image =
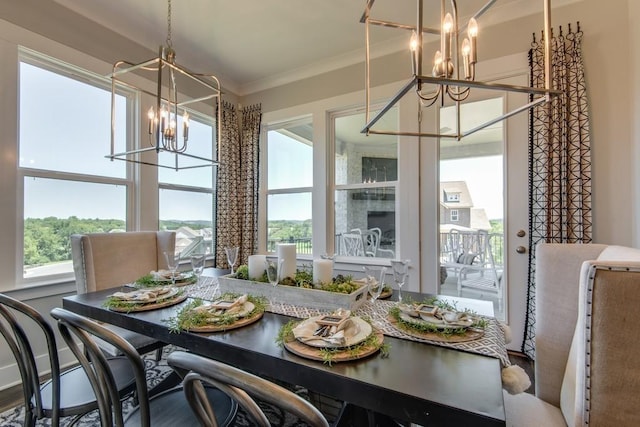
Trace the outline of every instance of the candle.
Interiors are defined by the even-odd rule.
[[[292,243],[287,243],[285,244],[281,243],[277,245],[277,252],[278,262],[283,259],[282,267],[282,271],[281,278],[289,277],[294,278],[296,273],[296,244]]]
[[[313,280],[314,284],[319,283],[328,283],[332,281],[333,277],[333,260],[327,259],[317,259],[313,261]]]
[[[264,255],[250,255],[248,258],[248,271],[249,279],[255,280],[260,278],[265,270],[265,266],[266,256]]]

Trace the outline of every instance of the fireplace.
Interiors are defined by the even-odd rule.
[[[395,211],[367,211],[367,229],[376,228],[380,228],[381,232],[381,241],[380,243],[381,247],[394,245],[395,239]]]

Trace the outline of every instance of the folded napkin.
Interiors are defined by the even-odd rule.
[[[224,314],[229,315],[238,315],[245,314],[247,309],[246,305],[248,298],[246,294],[244,294],[234,300],[231,304],[226,307],[221,306],[220,301],[215,301],[208,304],[204,304],[194,308],[193,311],[198,312],[205,312],[213,316],[220,316]]]
[[[340,347],[354,344],[353,339],[361,333],[359,324],[352,318],[348,318],[337,326],[330,326],[322,325],[315,322],[323,316],[316,318],[312,318],[297,325],[292,331],[295,338],[299,341],[312,346],[319,347]]]
[[[139,290],[128,292],[116,292],[111,296],[122,301],[137,302],[153,302],[163,295],[167,294],[171,291],[172,287],[163,287],[155,289],[147,289]]]

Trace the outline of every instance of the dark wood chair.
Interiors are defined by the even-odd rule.
[[[133,346],[103,325],[69,311],[55,307],[51,312],[52,317],[58,320],[58,326],[62,336],[78,359],[91,381],[95,393],[98,397],[98,403],[102,427],[110,427],[114,426],[157,427],[193,426],[198,425],[196,417],[190,409],[181,386],[171,388],[151,397],[147,386],[143,360]],[[125,417],[122,403],[117,397],[113,373],[106,362],[106,357],[96,343],[95,338],[108,342],[124,354],[134,371],[136,379],[136,393],[139,405]],[[218,426],[226,426],[232,423],[237,412],[237,403],[230,397],[215,387],[207,387],[205,391],[208,401],[212,402]],[[83,349],[77,342],[81,342]]]
[[[50,417],[52,426],[58,426],[62,417],[74,417],[69,425],[73,425],[87,413],[98,408],[98,403],[89,379],[82,368],[78,366],[62,372],[59,363],[57,346],[53,328],[35,309],[11,297],[0,293],[0,330],[15,358],[21,376],[25,411],[24,426],[35,426],[37,420]],[[135,388],[133,372],[125,358],[117,357],[105,359],[105,363],[114,374],[114,398],[121,399],[132,394]],[[32,345],[39,342],[47,345],[48,366],[42,366],[39,370]],[[40,380],[47,368],[50,369],[51,379],[41,384]]]
[[[230,395],[248,414],[258,426],[267,427],[271,424],[252,396],[278,407],[296,416],[309,425],[316,427],[330,426],[320,411],[310,403],[294,393],[274,383],[229,365],[194,354],[181,351],[174,351],[167,359],[168,364],[177,370],[188,371],[183,381],[183,385],[187,400],[202,426],[215,426],[214,421],[218,416],[215,409],[206,395],[204,384],[212,385]]]

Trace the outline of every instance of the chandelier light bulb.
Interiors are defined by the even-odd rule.
[[[462,53],[462,54],[464,57],[468,57],[470,53],[471,49],[471,46],[468,38],[465,38],[463,41],[461,49]]]
[[[453,19],[451,14],[447,13],[445,16],[442,26],[442,29],[443,33],[451,33],[453,29]]]
[[[468,29],[467,31],[470,38],[474,38],[477,37],[478,33],[478,25],[476,19],[472,17],[469,21],[468,25]]]
[[[412,35],[410,41],[410,49],[413,53],[414,52],[417,50],[418,46],[418,36],[415,30],[414,32],[413,30]]]

